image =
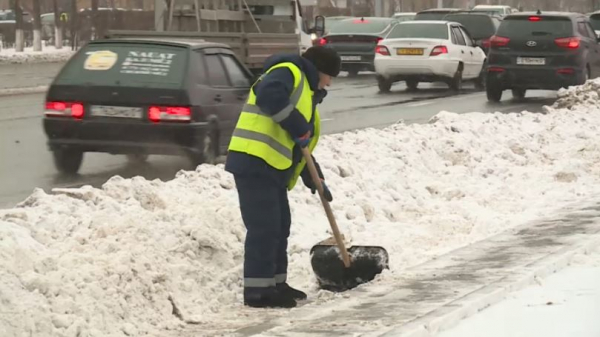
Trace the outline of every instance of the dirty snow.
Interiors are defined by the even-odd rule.
[[[33,51],[33,47],[29,47],[25,48],[24,52],[16,52],[14,48],[7,48],[0,49],[0,64],[12,64],[33,63],[56,62],[65,62],[76,52],[71,50],[70,46],[65,46],[61,49],[57,49],[53,46],[43,46],[42,52],[37,52]]]
[[[37,190],[16,208],[0,211],[0,336],[165,336],[165,330],[177,330],[187,322],[199,324],[208,335],[262,321],[264,312],[241,306],[241,283],[244,231],[238,208],[237,195],[232,177],[219,166],[199,166],[196,171],[182,171],[171,181],[112,178],[100,188]],[[564,109],[546,108],[546,114],[519,113],[509,114],[456,114],[442,111],[426,125],[395,125],[382,130],[370,129],[323,137],[316,153],[334,195],[333,207],[343,234],[354,244],[380,245],[389,250],[391,268],[373,284],[391,283],[407,268],[464,245],[549,214],[564,205],[586,199],[600,193],[600,129],[600,108],[597,100],[584,98],[600,85],[596,81],[584,91],[576,88],[563,93],[557,105]],[[328,237],[328,224],[317,198],[301,186],[290,193],[293,221],[290,246],[289,283],[308,291],[314,305],[343,296],[317,290],[307,254],[314,244]],[[571,104],[580,104],[571,111]]]

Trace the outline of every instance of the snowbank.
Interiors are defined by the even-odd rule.
[[[0,64],[12,64],[33,63],[56,62],[66,62],[75,52],[68,46],[66,46],[61,49],[57,49],[53,46],[44,46],[42,52],[34,52],[32,47],[25,48],[25,52],[16,52],[14,48],[9,48],[0,50]]]
[[[0,317],[0,336],[164,336],[164,329],[178,329],[185,322],[200,323],[204,331],[216,331],[262,320],[262,315],[241,305],[241,266],[245,231],[241,221],[233,178],[221,167],[201,165],[194,171],[179,172],[176,178],[168,182],[113,177],[100,188],[56,189],[50,195],[39,189],[16,208],[0,211],[0,302],[3,308]],[[390,254],[391,270],[364,288],[393,281],[406,268],[453,249],[548,214],[566,204],[590,198],[600,192],[600,129],[600,111],[597,100],[582,98],[596,90],[599,82],[593,82],[584,90],[576,88],[566,92],[556,105],[567,109],[548,108],[545,114],[520,113],[510,114],[455,114],[441,111],[427,125],[395,125],[383,130],[369,129],[324,137],[316,153],[334,195],[333,207],[344,235],[355,244],[382,245]],[[342,296],[317,290],[308,255],[312,245],[328,237],[328,225],[317,198],[301,186],[289,194],[294,219],[290,247],[290,284],[308,290],[314,305]],[[564,102],[584,102],[574,111]]]

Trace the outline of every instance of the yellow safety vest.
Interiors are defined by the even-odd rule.
[[[229,151],[235,151],[245,153],[262,159],[268,164],[278,170],[287,170],[293,165],[293,149],[295,145],[290,134],[278,124],[290,115],[296,108],[309,123],[313,117],[312,101],[314,93],[311,89],[309,83],[304,74],[296,65],[290,62],[285,62],[275,65],[267,70],[264,76],[273,70],[279,68],[288,68],[294,76],[294,89],[290,97],[290,104],[272,116],[265,113],[256,105],[256,96],[252,89],[260,80],[255,83],[251,89],[246,103],[243,108],[229,144]],[[314,110],[314,132],[309,147],[311,153],[316,146],[320,133],[320,120],[318,109]],[[306,163],[303,158],[296,167],[288,185],[288,191],[294,187]]]

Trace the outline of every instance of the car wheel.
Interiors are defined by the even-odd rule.
[[[356,77],[358,75],[359,71],[357,68],[350,68],[348,71],[348,76],[351,77]]]
[[[150,155],[144,154],[128,154],[127,157],[128,161],[135,164],[142,164],[146,162],[148,160],[149,156]]]
[[[481,90],[479,91],[485,90],[486,76],[486,72],[483,70],[482,70],[479,76],[475,81],[475,86],[476,90]]]
[[[83,152],[79,151],[71,150],[53,150],[53,156],[55,165],[59,172],[67,174],[76,174],[81,166],[83,158]]]
[[[388,79],[386,79],[382,77],[378,77],[377,79],[380,92],[385,93],[389,93],[391,89],[392,83],[392,81]]]
[[[410,91],[414,91],[418,89],[417,88],[419,83],[419,81],[410,79],[412,80],[406,80],[407,89]]]
[[[463,74],[462,66],[459,66],[459,68],[456,72],[454,76],[451,80],[449,85],[451,90],[456,91],[460,91],[462,88],[462,72]]]
[[[512,94],[514,99],[521,100],[525,98],[526,93],[526,89],[516,88],[518,89],[512,89]]]
[[[193,154],[191,159],[193,164],[197,166],[201,164],[209,164],[214,165],[216,162],[219,155],[218,132],[214,126],[205,134],[201,144],[198,145],[200,151]]]
[[[488,83],[486,87],[486,93],[488,101],[497,103],[498,101],[499,103],[502,98],[503,92],[504,91]]]

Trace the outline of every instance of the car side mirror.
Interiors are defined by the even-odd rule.
[[[319,37],[324,35],[325,31],[325,17],[320,15],[315,17],[315,22],[313,30],[316,35],[319,36]]]

